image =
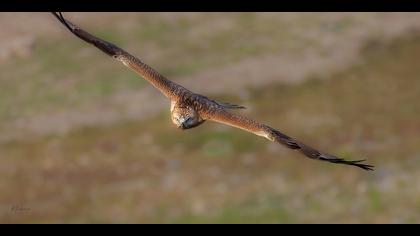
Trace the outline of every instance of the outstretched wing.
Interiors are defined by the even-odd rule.
[[[321,152],[288,136],[279,131],[268,126],[242,116],[235,114],[229,112],[223,109],[215,109],[209,112],[204,112],[206,113],[202,115],[207,119],[228,125],[247,131],[266,138],[284,145],[289,148],[298,150],[306,156],[313,159],[339,164],[352,165],[367,170],[373,170],[373,166],[371,165],[360,163],[366,160],[359,160],[351,161],[343,159],[327,153]]]
[[[115,45],[111,43],[96,37],[90,34],[72,23],[64,18],[61,13],[57,13],[53,12],[53,15],[67,28],[75,35],[81,39],[93,45],[108,55],[122,62],[126,66],[138,73],[164,94],[167,97],[171,99],[175,99],[180,93],[188,91],[188,90],[181,86],[167,79],[152,68],[137,58]]]

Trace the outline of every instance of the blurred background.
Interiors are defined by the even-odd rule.
[[[211,122],[192,130],[180,131],[170,122],[169,101],[143,79],[101,52],[72,35],[50,13],[0,13],[0,165],[0,223],[329,223],[420,223],[420,14],[414,13],[64,13],[65,17],[86,30],[118,45],[140,58],[170,79],[194,91],[218,100],[244,105],[249,109],[238,112],[261,121],[313,146],[349,159],[365,158],[377,167],[373,173],[356,168],[314,161],[284,147],[240,130]]]

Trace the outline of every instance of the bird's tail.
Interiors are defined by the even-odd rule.
[[[246,109],[246,107],[239,105],[227,103],[217,102],[219,105],[226,109]]]

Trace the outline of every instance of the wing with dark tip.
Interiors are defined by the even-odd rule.
[[[201,115],[207,119],[228,125],[247,131],[266,138],[284,145],[289,148],[297,150],[309,158],[328,162],[338,164],[342,164],[355,166],[367,170],[373,170],[374,166],[362,163],[360,163],[366,160],[346,160],[327,153],[321,152],[288,136],[279,131],[268,126],[242,116],[234,114],[222,109],[215,109],[207,112],[203,112]]]
[[[90,34],[72,23],[64,18],[61,13],[57,13],[53,12],[52,14],[71,32],[78,37],[88,43],[93,45],[108,55],[111,56],[120,61],[126,66],[133,70],[144,78],[160,91],[167,97],[171,99],[176,99],[179,93],[187,91],[184,87],[171,81],[167,79],[152,68],[137,58],[115,45]]]
[[[239,115],[228,112],[226,109],[243,109],[243,106],[217,102],[201,95],[195,94],[181,86],[167,79],[142,61],[115,45],[92,35],[73,24],[64,18],[61,13],[52,13],[68,30],[81,39],[93,45],[108,55],[120,61],[126,66],[133,70],[142,76],[167,97],[173,100],[181,101],[194,107],[199,113],[204,120],[211,120],[239,128],[282,144],[289,148],[298,150],[306,156],[313,159],[339,164],[352,165],[367,170],[373,170],[373,166],[361,163],[365,160],[350,161],[334,156],[330,154],[321,152],[294,139],[284,134],[277,130],[265,125]]]

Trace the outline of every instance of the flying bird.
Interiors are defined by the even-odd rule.
[[[373,166],[368,164],[361,163],[366,160],[346,160],[324,152],[319,151],[269,126],[243,116],[232,112],[232,110],[243,109],[246,107],[238,105],[216,101],[202,95],[195,93],[172,81],[167,79],[142,61],[114,44],[106,41],[94,36],[80,28],[64,18],[61,13],[57,13],[53,12],[53,14],[66,28],[76,36],[99,49],[109,56],[122,63],[126,66],[140,75],[149,82],[170,100],[171,121],[179,128],[183,130],[194,128],[202,124],[206,121],[212,121],[235,127],[265,138],[271,141],[279,143],[291,149],[297,150],[309,158],[339,164],[352,165],[367,170],[373,170]]]

